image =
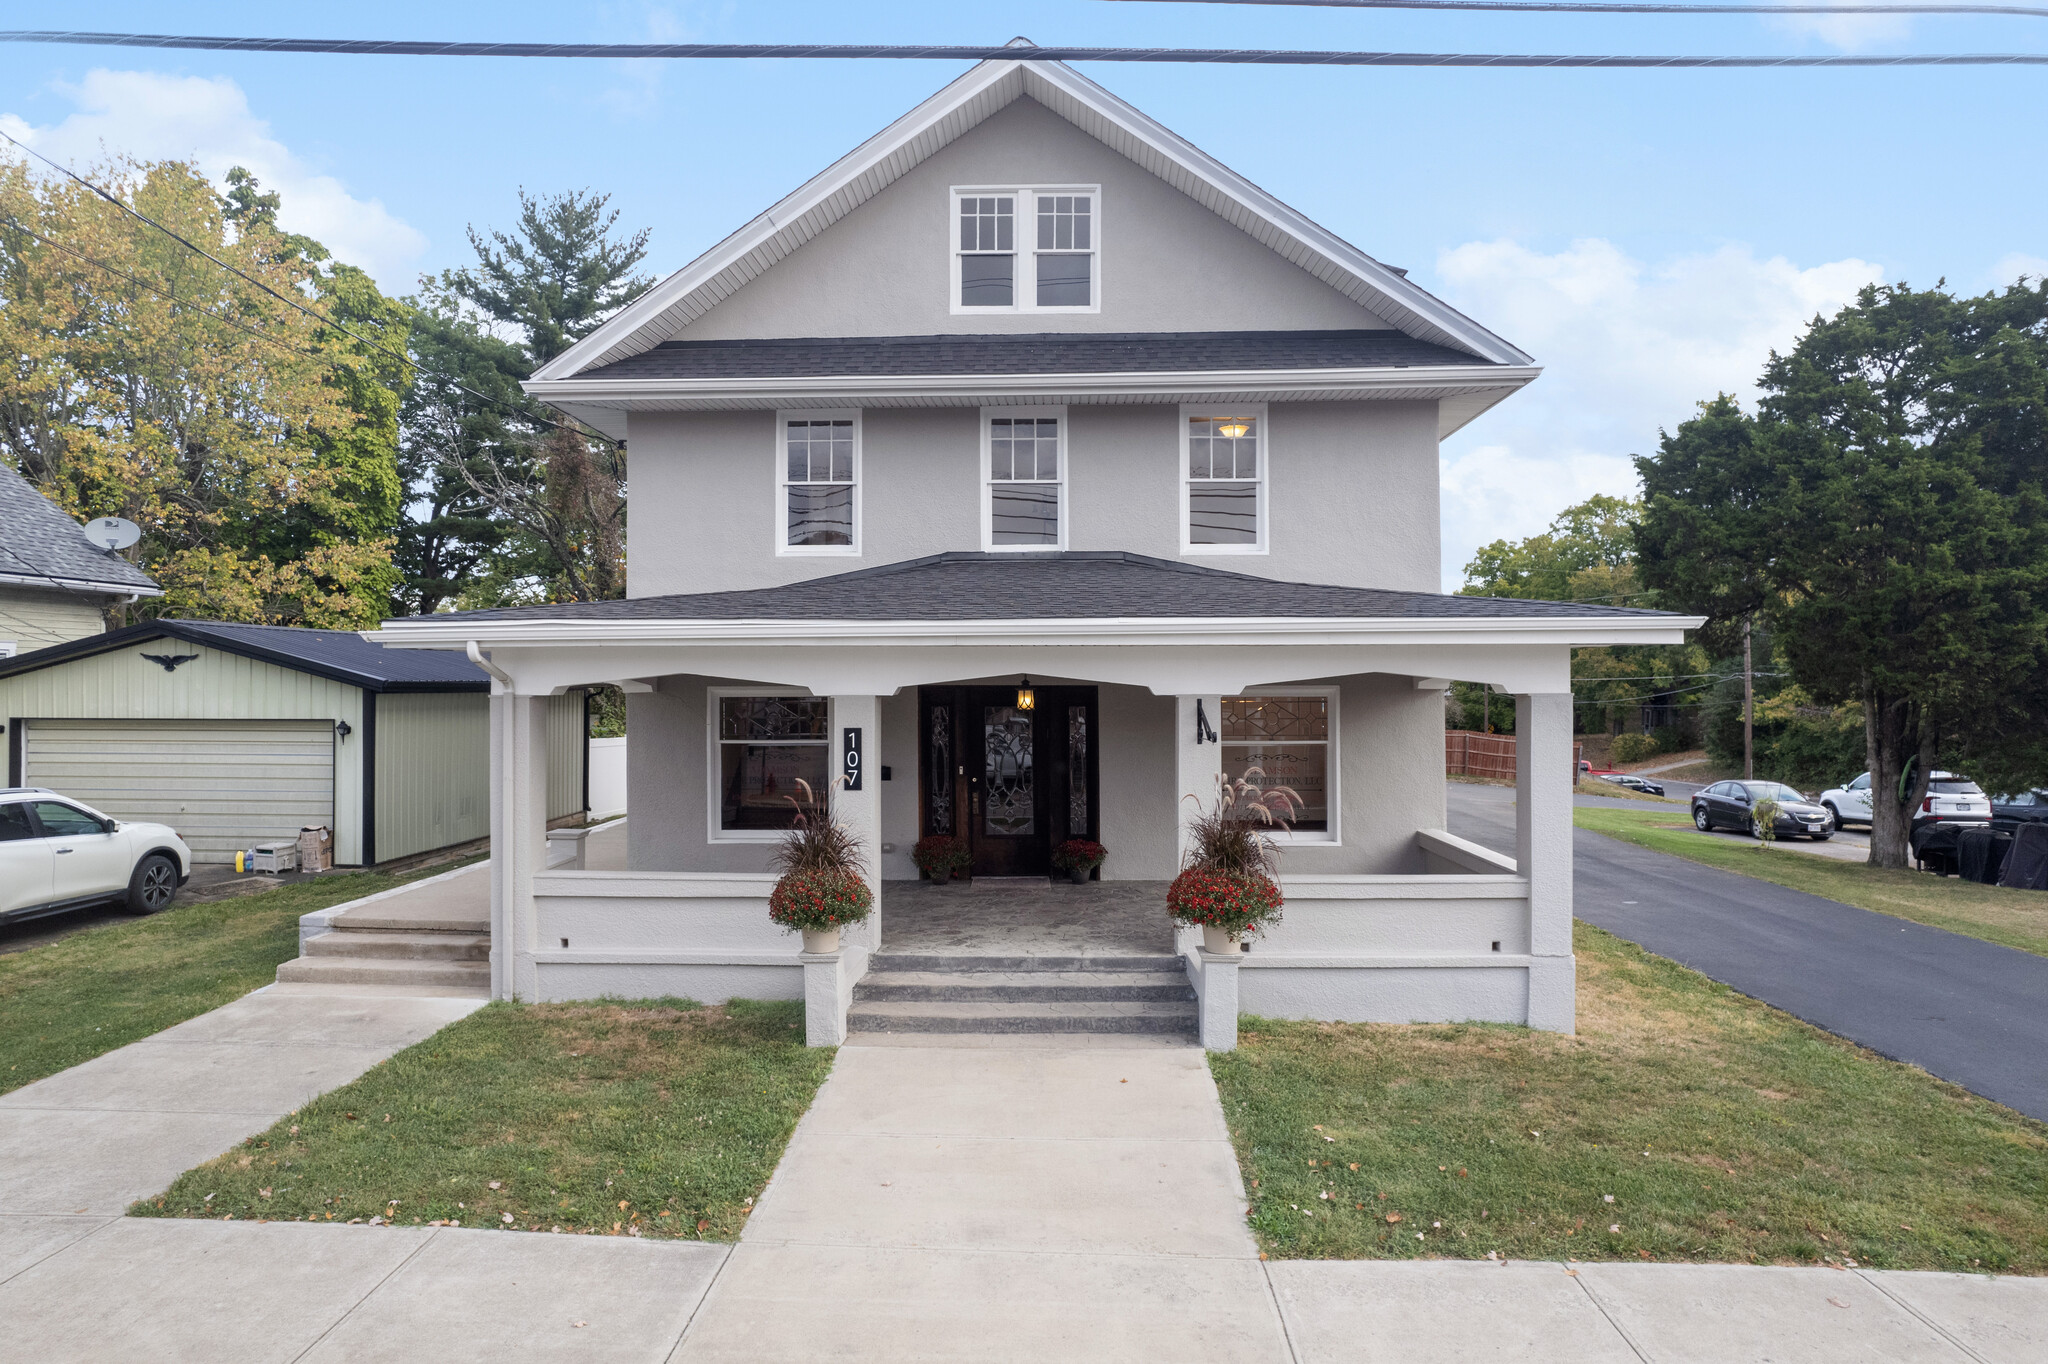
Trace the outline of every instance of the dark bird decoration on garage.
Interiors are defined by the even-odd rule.
[[[195,659],[200,656],[195,653],[179,655],[140,655],[145,659],[159,665],[167,672],[174,672],[180,664]]]

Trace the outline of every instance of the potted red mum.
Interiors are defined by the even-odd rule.
[[[1168,910],[1173,920],[1202,928],[1204,949],[1214,952],[1239,952],[1245,939],[1278,922],[1284,900],[1277,882],[1278,850],[1270,831],[1287,827],[1300,800],[1288,787],[1260,787],[1251,780],[1264,774],[1252,767],[1239,780],[1223,783],[1212,806],[1201,810],[1189,826],[1190,838],[1184,866],[1168,890]]]
[[[918,840],[912,851],[912,861],[932,884],[943,885],[958,875],[962,880],[967,880],[971,861],[971,852],[965,839],[947,835],[928,835]]]
[[[1083,838],[1072,838],[1061,842],[1051,853],[1051,863],[1057,869],[1066,871],[1074,884],[1084,884],[1089,881],[1094,870],[1106,858],[1106,849],[1099,843]]]
[[[791,830],[776,850],[774,865],[781,875],[769,899],[770,918],[780,926],[802,932],[804,952],[829,953],[839,950],[841,929],[866,919],[873,909],[873,895],[862,874],[862,843],[858,836],[830,818],[829,812],[815,800],[809,784],[799,779],[801,799],[791,798],[797,812]]]

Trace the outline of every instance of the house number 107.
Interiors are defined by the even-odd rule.
[[[856,726],[843,729],[842,752],[842,788],[849,792],[862,790],[862,730]]]

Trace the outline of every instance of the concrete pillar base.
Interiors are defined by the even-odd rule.
[[[1198,1022],[1201,1045],[1208,1051],[1232,1051],[1237,1046],[1238,998],[1238,975],[1242,960],[1241,952],[1216,953],[1197,948],[1195,958],[1199,969],[1191,973],[1198,996]]]
[[[806,1033],[806,1044],[810,1046],[839,1046],[845,1041],[847,1032],[847,1015],[850,1005],[851,987],[846,969],[845,951],[821,954],[799,953],[798,957],[803,966]]]
[[[1575,957],[1538,956],[1532,959],[1528,979],[1528,1024],[1532,1028],[1570,1034],[1575,1033]]]

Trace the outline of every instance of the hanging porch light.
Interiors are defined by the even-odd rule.
[[[1035,709],[1035,694],[1028,676],[1020,679],[1015,702],[1015,709],[1022,711],[1031,711]]]

